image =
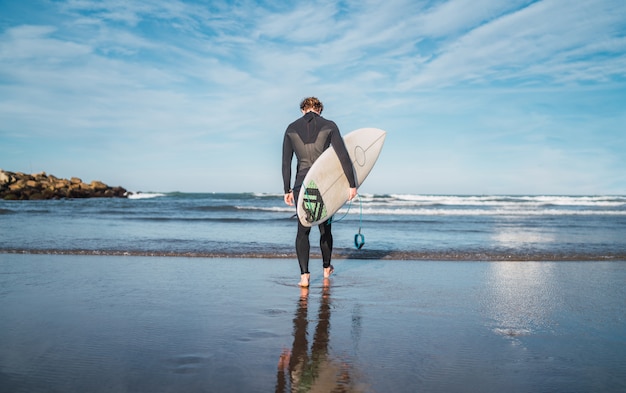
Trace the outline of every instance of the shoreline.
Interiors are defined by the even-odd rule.
[[[410,261],[479,261],[488,262],[505,261],[518,262],[541,261],[553,262],[590,261],[626,261],[626,252],[597,254],[587,253],[564,253],[530,252],[471,251],[449,251],[445,252],[429,251],[360,250],[338,249],[333,252],[333,259],[342,260],[350,259],[359,260],[387,260]],[[0,254],[61,255],[110,256],[159,257],[202,258],[215,259],[219,258],[230,259],[244,258],[249,259],[296,259],[295,252],[284,253],[280,252],[241,252],[237,251],[227,252],[158,252],[134,250],[124,251],[120,250],[56,249],[26,249],[0,248]],[[311,259],[321,259],[321,253],[311,251]]]

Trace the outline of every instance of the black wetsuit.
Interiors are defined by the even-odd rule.
[[[289,125],[286,130],[283,143],[282,166],[282,171],[285,193],[289,193],[291,178],[291,166],[293,155],[297,156],[297,171],[293,188],[294,198],[296,202],[303,181],[308,171],[318,157],[331,145],[335,149],[351,188],[355,188],[356,184],[353,167],[343,140],[335,123],[322,117],[311,110]],[[296,238],[296,250],[302,274],[309,273],[308,268],[310,248],[309,237],[311,228],[303,226],[298,220],[298,230]],[[333,243],[330,220],[319,225],[320,235],[320,246],[323,262],[325,269],[330,266]]]

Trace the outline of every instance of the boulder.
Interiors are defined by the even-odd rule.
[[[0,169],[0,199],[9,200],[31,200],[73,198],[112,197],[119,197],[123,198],[128,196],[127,190],[122,187],[111,187],[100,181],[95,180],[88,184],[83,182],[80,178],[74,177],[67,179],[58,178],[53,175],[49,175],[44,172],[30,175],[19,172],[13,172],[5,171]]]
[[[108,187],[108,186],[100,181],[95,181],[95,180],[90,183],[91,188],[97,191],[103,191],[107,189]]]
[[[14,178],[8,173],[0,169],[0,187],[6,184],[10,184],[11,183],[14,181]]]

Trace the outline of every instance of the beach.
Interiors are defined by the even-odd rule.
[[[342,259],[334,261],[336,272],[326,283],[321,276],[321,261],[312,261],[311,288],[302,291],[298,286],[297,262],[289,259],[102,256],[0,253],[0,392],[257,392],[280,391],[410,392],[480,391],[484,392],[591,391],[617,392],[626,390],[626,288],[626,261],[530,261],[520,262],[375,260]]]

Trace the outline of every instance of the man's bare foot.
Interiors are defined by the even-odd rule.
[[[327,268],[323,268],[323,277],[325,278],[329,278],[330,276],[334,271],[334,267],[331,265]]]
[[[304,288],[309,287],[309,285],[310,273],[304,273],[306,274],[301,274],[301,279],[299,283],[299,286]]]

